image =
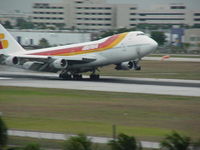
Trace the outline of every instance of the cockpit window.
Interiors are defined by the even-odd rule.
[[[137,35],[135,36],[146,35],[144,33],[137,33]]]

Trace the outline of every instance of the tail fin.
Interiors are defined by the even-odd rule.
[[[10,34],[0,23],[0,54],[10,54],[22,52],[26,51],[19,45],[19,44]]]

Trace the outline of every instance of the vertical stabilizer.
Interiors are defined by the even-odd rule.
[[[6,54],[4,55],[9,54],[20,53],[25,51],[14,38],[15,37],[11,36],[9,32],[0,24],[0,54]]]

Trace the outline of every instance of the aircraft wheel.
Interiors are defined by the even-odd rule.
[[[69,74],[60,74],[59,77],[60,78],[67,80],[71,80],[72,78],[73,77]]]
[[[80,74],[74,74],[73,77],[73,79],[77,80],[81,80],[82,79],[82,75]]]
[[[91,74],[90,77],[90,79],[94,80],[98,80],[100,77],[100,76],[95,74]]]
[[[137,66],[136,70],[141,70],[141,66]]]

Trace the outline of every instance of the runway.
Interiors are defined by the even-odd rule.
[[[82,90],[102,91],[115,92],[139,93],[154,94],[168,95],[191,96],[200,96],[200,80],[185,80],[165,79],[135,78],[121,77],[105,76],[101,76],[101,80],[95,81],[89,80],[87,76],[82,80],[65,80],[59,79],[57,74],[43,73],[37,73],[22,71],[18,72],[14,72],[10,71],[6,71],[0,68],[0,86],[11,86],[26,87],[49,88],[71,89]]]

